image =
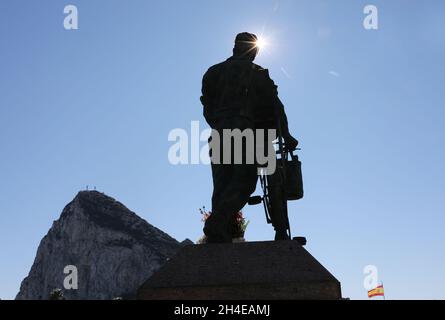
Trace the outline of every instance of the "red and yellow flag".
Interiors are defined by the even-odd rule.
[[[368,297],[371,298],[377,296],[384,296],[384,289],[383,285],[379,285],[378,287],[369,291],[368,292]]]

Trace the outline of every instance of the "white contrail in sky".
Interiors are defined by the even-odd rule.
[[[340,77],[340,74],[338,72],[334,71],[330,70],[332,71],[329,71],[329,74],[335,77]]]
[[[284,67],[281,67],[281,70],[287,78],[291,79],[292,78],[289,73],[288,73]]]
[[[276,1],[276,2],[274,6],[273,11],[276,12],[278,10],[279,6],[279,1]]]

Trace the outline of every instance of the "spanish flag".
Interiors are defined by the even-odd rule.
[[[384,289],[383,284],[376,288],[369,291],[368,292],[368,297],[371,298],[377,296],[385,296],[384,291]]]

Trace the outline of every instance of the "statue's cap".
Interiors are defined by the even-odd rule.
[[[235,39],[235,44],[244,44],[242,43],[254,44],[258,39],[256,35],[252,33],[244,32],[242,32],[237,35]]]

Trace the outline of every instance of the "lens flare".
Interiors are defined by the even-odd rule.
[[[257,48],[261,50],[262,49],[263,49],[267,46],[267,42],[265,38],[261,37],[259,37],[256,42],[255,44]]]

